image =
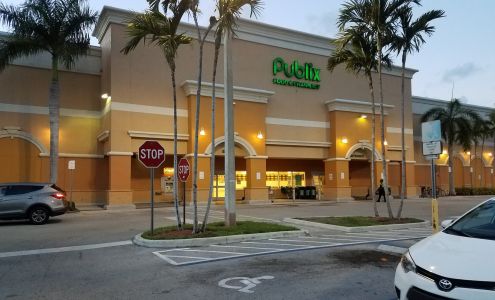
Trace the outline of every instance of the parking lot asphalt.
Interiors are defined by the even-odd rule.
[[[374,247],[368,246],[310,250],[303,255],[299,253],[284,253],[275,255],[245,258],[200,265],[178,267],[167,264],[153,254],[151,249],[129,245],[120,247],[33,256],[4,258],[0,264],[0,299],[394,299],[394,290],[391,280],[399,257],[376,252]]]
[[[182,257],[168,258],[180,263],[175,265],[156,254],[164,249],[141,248],[130,243],[131,237],[149,228],[149,210],[86,211],[68,214],[52,219],[49,224],[42,226],[33,226],[24,221],[0,221],[0,299],[204,299],[394,299],[393,279],[394,269],[400,257],[375,250],[382,244],[405,248],[413,244],[416,239],[403,240],[399,237],[418,238],[428,233],[428,227],[420,230],[347,234],[333,232],[311,231],[312,235],[289,240],[269,240],[247,245],[239,243],[213,249],[197,248],[175,253],[175,256],[187,256],[209,262],[200,264],[179,264],[196,260]],[[271,220],[278,222],[286,217],[357,215],[371,215],[373,203],[367,202],[334,203],[298,202],[267,206],[239,205],[237,209],[238,220]],[[488,197],[474,197],[468,198],[440,199],[441,218],[461,214]],[[406,203],[404,216],[429,219],[430,203],[427,199],[411,200]],[[157,226],[174,224],[174,213],[172,208],[158,208],[155,213]],[[242,255],[233,259],[211,261],[210,257],[231,256],[231,252],[242,253],[253,253],[257,251],[272,251],[267,255]],[[223,209],[215,206],[211,221],[222,221]],[[383,216],[386,211],[385,203],[380,203],[380,210]],[[394,201],[392,206],[397,207],[398,201]]]
[[[135,235],[149,229],[150,209],[133,209],[131,210],[115,210],[85,211],[63,215],[51,219],[47,225],[41,226],[34,226],[25,221],[0,221],[0,252],[27,250],[115,242],[129,240]],[[271,205],[237,205],[237,215],[239,220],[273,221],[278,222],[287,217],[335,216],[354,215],[372,215],[372,203],[359,201],[345,203],[305,201],[301,202]],[[478,197],[468,197],[440,198],[439,203],[440,219],[461,214],[482,201],[489,198],[480,196]],[[427,220],[431,218],[431,206],[429,199],[406,200],[403,217],[414,217]],[[173,207],[155,209],[155,226],[173,225],[175,218]],[[215,206],[211,214],[210,222],[223,221],[223,207]],[[385,203],[378,203],[381,215],[386,216],[386,208]],[[391,200],[395,212],[399,204],[399,200]],[[192,208],[188,206],[187,210],[189,219],[191,218]],[[199,213],[201,218],[205,208],[200,206]]]

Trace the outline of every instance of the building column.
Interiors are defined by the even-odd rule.
[[[495,188],[495,171],[493,166],[490,166],[489,168],[488,177],[489,187],[491,188]]]
[[[266,161],[268,157],[264,156],[251,156],[249,157],[245,157],[246,161],[247,185],[245,192],[245,196],[248,203],[269,203],[268,189],[266,185]]]
[[[109,154],[109,188],[107,194],[107,209],[123,207],[130,207],[134,208],[131,184],[131,165],[132,153],[123,153],[116,155]]]
[[[327,200],[346,201],[350,200],[354,200],[351,196],[351,187],[349,183],[349,160],[345,159],[329,159],[324,161],[325,165],[325,177],[326,175],[325,183],[323,187],[323,199]]]
[[[198,154],[198,158],[197,163],[198,163],[197,174],[197,201],[206,203],[208,200],[209,191],[210,171],[210,155]],[[185,157],[188,159],[190,166],[190,175],[186,183],[186,202],[192,204],[192,199],[193,193],[192,186],[193,182],[194,158],[192,154],[190,154]],[[182,188],[183,183],[179,181],[179,189]],[[182,191],[178,193],[182,195]]]
[[[471,188],[473,187],[474,180],[473,175],[474,170],[472,166],[464,166],[463,169],[464,183],[464,187]]]
[[[420,194],[420,187],[416,184],[415,171],[415,162],[406,162],[406,188],[405,193],[406,191],[405,197],[408,198],[418,198]]]

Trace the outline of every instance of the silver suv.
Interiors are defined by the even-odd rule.
[[[0,183],[0,219],[29,219],[32,224],[38,225],[45,224],[51,216],[55,216],[63,214],[67,211],[68,204],[65,198],[65,192],[54,184],[34,183]]]

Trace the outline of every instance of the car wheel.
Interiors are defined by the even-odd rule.
[[[37,225],[41,225],[47,223],[47,222],[49,218],[49,213],[48,209],[44,207],[38,206],[30,210],[29,214],[29,218],[32,224]]]

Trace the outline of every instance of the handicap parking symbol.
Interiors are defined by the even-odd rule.
[[[217,284],[221,287],[229,289],[233,289],[243,293],[255,293],[252,289],[262,282],[260,280],[267,280],[274,279],[274,276],[266,276],[262,276],[254,278],[244,277],[234,277],[223,279]]]

